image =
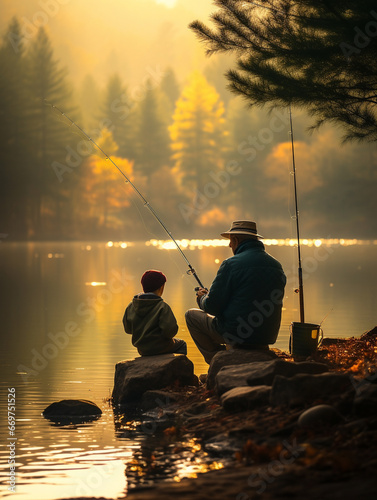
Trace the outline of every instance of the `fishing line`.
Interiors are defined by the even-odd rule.
[[[138,198],[134,198],[134,194],[132,191],[131,196],[127,192],[124,186],[122,186],[123,191],[127,194],[133,207],[134,207],[137,212],[136,216],[138,216],[144,228],[145,232],[156,240],[160,240],[160,238],[151,228],[147,226],[146,222],[139,205]],[[175,267],[179,273],[181,278],[187,277],[188,273],[187,272],[183,272],[181,267],[171,253],[167,252],[170,261]]]
[[[323,323],[334,309],[334,307],[332,307],[325,316],[322,320],[319,325],[321,327]]]
[[[139,206],[138,202],[138,198],[134,199],[134,194],[132,191],[131,195],[127,192],[124,186],[122,184],[122,189],[126,195],[129,199],[132,206],[136,212],[135,217],[139,218],[144,228],[145,232],[156,240],[160,239],[158,235],[151,229],[146,225],[145,218],[142,213]],[[168,257],[170,262],[174,265],[178,272],[181,279],[182,278],[187,277],[188,272],[183,272],[181,267],[171,253],[167,252]]]
[[[140,219],[142,223],[147,234],[154,237],[154,239],[158,240],[159,239],[156,233],[153,232],[146,224],[142,213],[140,209],[136,200],[134,200],[131,196],[131,201],[132,205],[137,211]],[[184,272],[183,274],[181,268],[179,265],[169,252],[168,251],[168,256],[171,263],[176,267],[180,274],[181,278],[187,276],[188,273]]]
[[[140,220],[143,225],[145,231],[148,235],[153,237],[156,239],[158,239],[156,233],[153,232],[147,225],[144,218],[139,206],[138,205],[137,200],[133,199],[132,195],[130,198],[132,205],[136,210]]]
[[[45,99],[43,99],[44,104],[50,107],[54,112],[58,112],[70,127],[74,127],[94,146],[104,155],[105,159],[111,162],[111,163],[124,178],[129,185],[130,185],[141,200],[143,204],[150,212],[168,235],[173,242],[189,268],[186,274],[193,275],[201,288],[205,288],[191,264],[175,239],[157,213],[131,180],[103,149],[76,123],[67,115],[57,107],[49,102]]]

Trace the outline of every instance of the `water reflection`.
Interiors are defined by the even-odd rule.
[[[149,486],[162,480],[170,480],[179,481],[185,478],[195,478],[198,474],[223,468],[225,464],[209,458],[207,454],[202,450],[201,445],[194,440],[190,440],[172,443],[166,438],[165,442],[158,440],[154,443],[152,438],[142,442],[140,447],[134,451],[133,459],[127,464],[126,473],[130,489],[142,486]]]
[[[185,263],[176,251],[160,250],[159,245],[143,242],[123,245],[119,243],[31,243],[23,244],[6,242],[0,245],[2,301],[2,328],[0,358],[0,410],[6,415],[6,396],[9,386],[16,389],[17,476],[18,488],[17,493],[7,492],[14,498],[38,499],[83,496],[100,496],[112,498],[123,495],[127,485],[126,473],[132,485],[149,480],[145,474],[156,472],[155,478],[160,477],[164,468],[172,480],[218,466],[194,441],[181,442],[173,436],[160,435],[162,442],[139,432],[136,421],[115,421],[112,409],[104,401],[112,392],[115,364],[121,360],[134,358],[137,354],[122,326],[123,311],[134,295],[141,290],[140,277],[147,268],[161,269],[168,277],[164,298],[171,306],[178,320],[179,334],[188,344],[188,356],[193,361],[196,374],[205,373],[208,367],[201,357],[187,331],[183,314],[188,308],[196,306],[194,288],[197,282],[187,275]],[[308,322],[319,323],[330,312],[323,325],[325,336],[345,336],[358,335],[374,326],[377,301],[376,241],[362,243],[358,240],[308,240],[303,249],[305,299]],[[278,240],[272,240],[267,250],[281,261],[288,277],[282,325],[276,347],[287,350],[290,323],[298,319],[297,270],[295,242],[291,239],[279,247]],[[51,403],[63,399],[86,399],[94,402],[104,411],[101,420],[71,428],[55,426],[44,420],[40,413]],[[205,284],[211,283],[221,262],[231,254],[225,239],[220,246],[211,246],[209,242],[187,240],[187,249],[192,264]],[[8,475],[7,428],[3,418],[0,434],[0,479],[5,487]]]
[[[76,430],[80,427],[80,424],[88,423],[89,422],[93,422],[100,419],[102,415],[94,415],[92,416],[88,416],[84,417],[74,416],[67,417],[61,416],[45,416],[45,419],[54,427],[62,427],[71,429]]]
[[[158,481],[165,480],[172,480],[179,481],[184,478],[195,477],[199,474],[211,470],[223,468],[226,461],[216,461],[204,451],[198,439],[187,437],[180,438],[180,429],[176,427],[174,413],[164,412],[159,408],[153,411],[145,412],[124,413],[114,410],[114,421],[116,436],[120,439],[137,439],[140,445],[133,449],[133,455],[132,460],[128,461],[126,467],[126,475],[130,489],[142,486],[149,486]]]

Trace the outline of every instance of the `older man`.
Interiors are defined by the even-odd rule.
[[[230,240],[229,246],[234,255],[223,261],[209,290],[200,287],[197,293],[197,301],[200,309],[191,309],[186,312],[186,321],[190,334],[208,364],[217,352],[225,349],[227,344],[236,348],[251,349],[268,349],[268,345],[276,342],[280,326],[282,305],[286,280],[281,264],[266,252],[260,236],[257,231],[256,223],[252,221],[234,221],[230,229],[220,235]]]

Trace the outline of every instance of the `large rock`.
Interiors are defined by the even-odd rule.
[[[163,355],[139,357],[135,359],[122,361],[116,364],[114,382],[114,386],[112,396],[113,403],[117,405],[140,401],[144,393],[149,390],[161,389],[173,384],[177,383],[181,386],[192,385],[198,385],[198,380],[194,372],[194,368],[193,364],[185,355],[177,354],[165,354]]]
[[[247,386],[272,385],[274,379],[276,375],[282,375],[286,377],[291,377],[299,373],[306,373],[315,374],[327,372],[328,368],[326,364],[311,362],[301,362],[297,363],[284,361],[283,359],[276,359],[271,361],[263,361],[238,365],[239,366],[232,365],[221,368],[216,377],[216,391],[219,396],[224,393],[236,387]]]
[[[54,421],[64,421],[87,420],[98,418],[102,414],[102,410],[94,403],[90,401],[81,399],[79,400],[73,400],[70,399],[64,400],[50,404],[42,413],[44,417]]]
[[[281,359],[278,359],[270,363],[266,363],[262,366],[260,371],[254,369],[251,371],[247,380],[249,386],[253,386],[265,384],[268,385],[272,385],[274,378],[279,375],[289,378],[301,373],[304,374],[320,374],[330,371],[327,365],[323,363],[309,362],[305,361],[301,362],[288,362]]]
[[[213,389],[215,386],[215,380],[218,373],[223,366],[246,364],[264,361],[270,361],[277,358],[276,354],[270,350],[253,350],[231,349],[224,351],[220,351],[213,357],[209,367],[207,380],[206,384],[208,389]]]
[[[325,400],[349,390],[353,387],[351,375],[340,373],[323,373],[314,375],[308,374],[297,374],[290,378],[279,375],[275,377],[272,387],[270,399],[271,404],[275,406],[283,405],[298,406],[313,402],[317,400]]]
[[[270,386],[259,386],[255,387],[237,387],[228,391],[221,396],[221,403],[224,409],[228,411],[239,411],[251,409],[260,406],[264,406],[269,404],[271,388]]]
[[[238,365],[231,365],[222,367],[219,371],[216,376],[215,383],[215,389],[218,396],[220,396],[225,393],[235,388],[240,387],[248,387],[247,379],[248,379],[250,372],[255,367],[260,368],[265,364],[271,363],[271,361],[263,361],[261,362],[249,363]]]

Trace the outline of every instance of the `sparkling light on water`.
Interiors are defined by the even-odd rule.
[[[302,239],[300,242],[301,245],[311,247],[319,247],[323,245],[332,246],[373,245],[377,245],[377,240],[340,239]],[[189,249],[189,250],[206,248],[211,247],[225,247],[229,245],[229,239],[208,239],[204,240],[200,239],[183,239],[181,240],[177,240],[178,245],[183,249]],[[262,239],[265,246],[285,246],[292,247],[297,246],[297,239],[288,238],[284,239]],[[146,246],[152,246],[164,250],[173,250],[177,248],[172,240],[159,240],[153,239],[146,242]]]

